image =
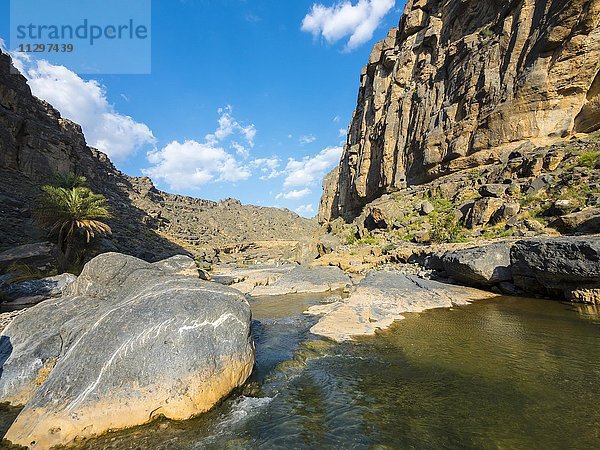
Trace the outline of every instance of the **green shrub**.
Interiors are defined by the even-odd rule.
[[[78,238],[82,237],[87,245],[96,235],[108,235],[112,233],[110,227],[100,220],[112,217],[106,205],[106,198],[100,194],[96,194],[86,187],[77,187],[69,189],[47,185],[42,188],[44,193],[35,212],[36,221],[48,230],[50,235],[57,236],[57,242],[59,246],[65,253],[66,260],[70,260],[71,254],[75,250],[74,246]]]
[[[344,241],[345,244],[348,245],[353,245],[357,243],[358,239],[354,233],[351,233],[347,235]]]
[[[592,151],[588,151],[581,154],[578,159],[578,166],[583,167],[591,168],[600,167],[600,151],[594,150]]]
[[[371,235],[365,235],[362,239],[358,240],[358,244],[361,245],[377,245],[381,242],[380,241],[379,239]]]
[[[487,28],[486,28],[481,31],[481,35],[485,38],[491,38],[495,36],[495,34],[491,29]]]
[[[80,187],[86,187],[87,183],[87,177],[75,175],[72,171],[67,173],[60,173],[55,175],[53,185],[56,187],[67,189],[72,189]]]
[[[431,228],[430,236],[431,242],[439,244],[442,243],[446,243],[463,242],[465,239],[463,227],[458,222],[454,216],[453,212],[439,213],[438,211],[434,211],[429,217]]]
[[[395,250],[398,246],[395,244],[390,243],[390,244],[385,245],[382,249],[383,254],[388,254]]]

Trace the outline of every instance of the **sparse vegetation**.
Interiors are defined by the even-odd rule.
[[[588,151],[581,154],[578,158],[578,166],[582,167],[593,168],[600,168],[600,151],[594,150],[592,151]]]
[[[59,173],[55,175],[53,185],[60,188],[68,189],[72,189],[80,187],[87,187],[87,181],[86,177],[76,175],[71,172],[66,173]]]
[[[75,187],[70,189],[47,185],[42,188],[44,193],[35,214],[38,223],[48,230],[50,235],[56,237],[58,245],[65,254],[67,260],[70,261],[78,239],[82,239],[87,245],[95,236],[111,234],[111,228],[101,220],[111,217],[106,204],[106,198],[100,194],[96,194],[86,187]]]
[[[347,235],[344,241],[344,244],[347,245],[353,245],[357,243],[358,239],[354,233],[351,233]]]
[[[362,245],[377,245],[380,243],[380,239],[377,238],[371,235],[365,235],[364,237],[357,241],[357,244]]]
[[[430,234],[430,238],[433,243],[444,243],[463,242],[465,239],[463,227],[458,222],[454,216],[453,212],[439,213],[435,210],[430,217],[431,230]]]
[[[506,228],[506,224],[500,223],[486,229],[482,236],[483,239],[487,239],[504,238],[511,237],[514,233],[514,229]]]
[[[388,254],[395,250],[397,247],[398,249],[398,245],[390,243],[388,244],[386,244],[382,249],[383,254]]]
[[[486,28],[481,31],[481,34],[483,37],[488,39],[493,37],[495,34],[491,29],[487,28]]]

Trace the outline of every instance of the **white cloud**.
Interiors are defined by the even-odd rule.
[[[311,134],[312,135],[305,135],[300,137],[299,141],[301,145],[306,145],[316,141],[316,137],[315,136]]]
[[[295,200],[303,198],[311,194],[313,192],[308,188],[304,188],[306,189],[298,190],[294,190],[284,193],[279,193],[276,197],[277,200],[281,199],[290,200]]]
[[[310,217],[314,216],[315,212],[315,207],[311,204],[305,204],[295,209],[295,212],[301,215],[306,217]]]
[[[340,128],[338,132],[339,133],[339,137],[345,137],[347,134],[347,130],[343,128]]]
[[[204,143],[189,139],[183,142],[173,141],[161,149],[157,149],[148,153],[147,158],[152,166],[141,171],[155,180],[161,180],[168,184],[170,188],[178,191],[197,188],[211,182],[236,182],[245,180],[251,177],[253,169],[260,169],[263,176],[268,177],[273,175],[279,165],[279,159],[258,159],[244,163],[225,149],[230,148],[234,150],[237,155],[244,159],[248,158],[250,154],[247,148],[234,139],[244,139],[248,146],[253,146],[256,129],[254,125],[242,126],[232,115],[232,106],[219,109],[218,128],[212,133],[205,136]]]
[[[312,34],[316,37],[322,36],[328,43],[333,44],[348,36],[350,37],[344,49],[350,51],[369,41],[385,16],[395,6],[395,0],[359,0],[354,6],[349,0],[337,2],[329,7],[315,3],[303,20],[301,30]]]
[[[237,132],[242,135],[250,147],[254,147],[254,140],[257,130],[253,124],[244,127],[232,117],[232,107],[229,105],[224,108],[220,108],[218,112],[220,115],[218,122],[220,127],[212,134],[207,135],[205,138],[207,142],[213,145],[226,139]]]
[[[214,146],[209,143],[201,143],[192,140],[188,140],[182,143],[173,141],[162,149],[153,151],[148,153],[148,161],[154,166],[142,170],[144,174],[156,180],[164,180],[172,189],[179,190],[196,188],[212,181],[227,181],[234,182],[248,179],[251,175],[251,171],[246,167],[240,165],[232,155],[226,152],[223,148]]]
[[[252,167],[258,169],[262,175],[260,177],[261,180],[267,180],[279,177],[285,172],[279,171],[280,161],[276,156],[271,158],[264,158],[254,159],[251,163]]]
[[[340,118],[337,114],[333,119],[333,122],[338,123],[340,122]]]
[[[285,170],[287,175],[284,181],[284,188],[299,187],[307,187],[315,184],[321,181],[328,171],[338,164],[342,153],[342,147],[327,147],[318,154],[313,157],[306,157],[301,160],[290,159],[287,164]]]
[[[249,157],[250,153],[248,149],[247,149],[242,145],[236,142],[232,142],[231,144],[231,148],[233,148],[236,152],[236,154],[244,158],[245,159]]]
[[[85,81],[76,74],[63,66],[56,66],[44,60],[37,61],[30,58],[25,58],[17,54],[13,54],[15,65],[26,77],[34,95],[47,101],[60,111],[62,116],[80,124],[89,145],[97,148],[115,160],[122,160],[134,153],[141,147],[156,142],[152,132],[146,124],[135,121],[132,117],[121,114],[108,101],[105,88],[96,80]]]

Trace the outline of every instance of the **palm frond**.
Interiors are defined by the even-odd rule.
[[[55,175],[54,180],[54,185],[60,188],[71,189],[79,187],[85,187],[87,182],[86,177],[77,175],[72,172],[66,173],[59,173]]]
[[[106,198],[102,195],[93,193],[88,187],[74,187],[70,189],[46,185],[42,189],[44,193],[35,214],[36,221],[48,229],[50,234],[58,234],[61,247],[67,241],[73,239],[77,232],[81,232],[87,243],[97,235],[107,235],[112,233],[110,227],[99,219],[109,219],[111,215],[106,204]]]

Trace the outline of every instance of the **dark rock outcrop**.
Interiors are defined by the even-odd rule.
[[[545,295],[577,301],[596,303],[600,293],[600,237],[596,236],[584,237],[540,238],[520,241],[514,244],[511,250],[511,259],[513,275],[515,285],[527,293]]]
[[[53,298],[60,297],[69,285],[73,283],[77,278],[76,276],[68,273],[41,279],[36,279],[8,285],[3,289],[0,285],[0,292],[4,292],[10,307],[34,305],[48,299]]]
[[[177,274],[194,263],[190,260],[151,264],[129,256],[109,253],[97,257],[87,264],[77,281],[68,288],[63,298],[43,302],[16,317],[0,336],[0,355],[4,362],[0,376],[0,402],[26,405],[5,436],[9,441],[35,449],[67,444],[77,437],[88,437],[112,430],[143,424],[161,415],[173,419],[186,419],[210,409],[233,389],[242,384],[251,373],[254,363],[254,344],[250,333],[251,314],[249,305],[240,293],[224,286]]]
[[[473,286],[491,286],[506,281],[511,281],[513,277],[511,267],[510,246],[506,243],[499,243],[470,249],[447,252],[442,258],[443,265],[444,269],[448,275],[460,283]]]
[[[5,271],[16,266],[27,266],[37,271],[45,273],[48,272],[57,272],[64,266],[65,262],[64,256],[57,246],[48,242],[38,242],[15,247],[0,253],[0,271]]]

